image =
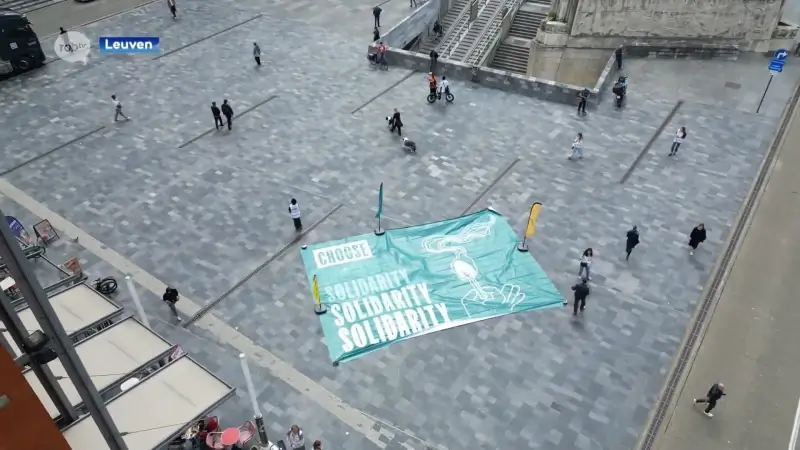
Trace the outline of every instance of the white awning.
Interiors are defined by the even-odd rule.
[[[107,328],[76,345],[75,350],[96,388],[101,391],[170,349],[172,345],[134,319],[128,318]],[[58,381],[66,396],[74,407],[82,402],[80,395],[68,377],[59,358],[47,364],[55,377],[65,377]],[[52,418],[59,417],[59,412],[32,369],[24,373],[28,382]]]
[[[180,433],[186,424],[203,416],[215,408],[234,393],[233,389],[187,356],[183,356],[108,402],[107,409],[130,450],[152,450],[164,444],[170,439]],[[72,449],[105,450],[109,449],[93,419],[88,415],[63,430],[63,434]]]
[[[81,283],[49,297],[50,303],[63,326],[68,334],[72,334],[121,311],[121,307],[87,286]],[[18,312],[19,319],[29,334],[41,329],[33,313],[28,307]],[[3,332],[3,336],[9,344],[14,353],[14,357],[20,356],[21,352],[12,338],[7,332]]]

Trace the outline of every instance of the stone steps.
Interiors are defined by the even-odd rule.
[[[453,5],[445,16],[445,17],[440,20],[443,30],[443,34],[445,37],[451,29],[457,25],[456,22],[460,13],[466,8],[468,8],[470,3],[469,0],[457,0]],[[431,38],[426,39],[420,47],[419,52],[427,55],[432,50],[439,46],[444,38],[437,38],[434,36],[429,37]]]
[[[443,57],[452,59],[458,61],[463,61],[467,54],[477,42],[486,28],[490,23],[495,13],[501,9],[504,4],[504,0],[488,0],[484,7],[480,8],[476,20],[458,36],[456,41],[452,43],[450,47],[446,48],[441,51]]]
[[[509,34],[511,36],[527,39],[534,39],[542,22],[546,19],[546,14],[519,10],[513,19]]]
[[[498,47],[492,60],[489,66],[492,68],[526,75],[529,55],[529,49],[524,47],[509,44],[501,43]]]
[[[7,8],[20,13],[26,13],[62,2],[65,0],[0,0],[0,8]]]

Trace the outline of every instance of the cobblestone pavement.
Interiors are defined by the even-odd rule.
[[[454,104],[426,105],[424,76],[400,70],[374,71],[362,60],[371,29],[371,5],[354,0],[331,2],[185,1],[180,21],[172,22],[160,2],[83,29],[90,35],[161,35],[163,57],[95,57],[87,67],[55,61],[39,72],[0,84],[6,110],[0,121],[0,136],[5,142],[0,168],[7,180],[149,272],[197,301],[211,302],[257,271],[210,312],[358,409],[385,423],[379,445],[365,438],[268,370],[253,371],[269,430],[274,434],[296,422],[335,449],[425,448],[420,440],[447,448],[631,449],[654,401],[698,297],[770,140],[777,114],[758,116],[747,110],[724,109],[695,95],[683,104],[625,184],[619,181],[674,107],[676,91],[646,84],[662,82],[657,75],[639,76],[633,60],[627,72],[647,95],[632,95],[622,112],[605,104],[585,118],[575,117],[573,108],[453,82]],[[531,201],[545,204],[531,252],[567,297],[576,277],[579,251],[595,248],[593,290],[585,316],[576,320],[560,309],[509,316],[403,342],[337,368],[331,367],[296,246],[258,271],[264,262],[295,240],[285,202],[298,197],[308,225],[323,220],[300,240],[313,243],[371,231],[377,186],[385,182],[385,228],[442,219],[492,205],[520,230]],[[195,358],[240,390],[239,396],[221,407],[222,420],[243,421],[249,414],[235,350],[200,327],[175,328],[158,297],[142,290],[145,307],[159,333],[187,348]],[[121,274],[65,238],[47,253],[56,263],[78,254],[92,277]],[[399,107],[407,134],[419,144],[418,155],[402,153],[399,138],[388,135],[383,117]],[[228,98],[239,115],[232,131],[213,131],[208,103]],[[686,235],[700,221],[709,226],[709,239],[692,258],[686,252]],[[624,261],[624,232],[636,223],[643,239],[628,263]],[[581,161],[566,161],[570,143],[578,131],[585,135],[586,157]],[[689,136],[677,157],[666,156],[676,126],[688,127]],[[112,123],[111,93],[119,95],[131,122]],[[5,197],[0,206],[30,226],[38,220]],[[398,20],[409,10],[398,0],[383,6],[385,23]],[[254,40],[262,44],[264,67],[255,68],[249,50]],[[130,307],[124,291],[115,300]],[[225,32],[193,45],[188,45],[227,28]],[[739,66],[732,62],[725,70],[734,74]]]

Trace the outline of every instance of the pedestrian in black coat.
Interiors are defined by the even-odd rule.
[[[374,23],[374,27],[378,28],[381,26],[380,23],[380,15],[382,11],[382,10],[379,6],[375,6],[373,9]]]
[[[634,225],[632,229],[627,232],[626,241],[626,261],[629,260],[632,250],[640,243],[638,228]]]
[[[586,300],[590,292],[587,278],[582,278],[580,282],[571,288],[574,292],[574,299],[573,316],[577,316],[579,309],[582,313],[586,306]]]
[[[691,232],[689,237],[690,255],[693,255],[699,244],[705,241],[707,236],[705,227],[703,223],[698,224]]]
[[[615,51],[615,58],[618,70],[622,70],[622,65],[623,53],[622,46],[619,46]]]
[[[224,124],[221,115],[221,111],[218,106],[217,108],[216,102],[212,102],[211,108],[212,116],[213,114],[216,129],[219,129],[220,127],[224,127]]]
[[[723,391],[725,390],[723,383],[714,383],[711,387],[707,393],[705,398],[697,398],[693,400],[693,404],[703,403],[708,404],[704,411],[704,414],[709,417],[713,417],[711,410],[715,408],[717,401],[727,394]]]
[[[227,99],[225,99],[221,107],[221,113],[225,116],[227,123],[228,129],[231,130],[232,128],[232,121],[234,114],[232,108],[228,103]]]
[[[403,124],[401,119],[400,112],[395,108],[390,122],[391,124],[391,128],[390,132],[393,133],[396,129],[399,136],[403,135],[402,134],[402,130]]]

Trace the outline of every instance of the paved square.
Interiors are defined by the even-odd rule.
[[[5,142],[0,169],[7,180],[151,274],[200,303],[210,304],[235,287],[210,313],[368,416],[378,435],[367,438],[275,370],[253,367],[258,396],[273,436],[297,422],[327,446],[346,449],[501,448],[618,450],[632,447],[653,404],[700,293],[772,136],[790,81],[774,86],[767,114],[755,116],[750,100],[760,88],[759,60],[710,67],[692,62],[627,61],[632,90],[627,107],[619,112],[607,103],[580,119],[572,107],[519,97],[469,84],[452,83],[455,103],[427,105],[425,77],[401,70],[373,71],[362,58],[371,30],[371,7],[365,0],[289,2],[185,0],[177,23],[159,2],[84,28],[88,35],[161,35],[164,57],[95,57],[87,67],[54,61],[41,71],[0,84],[6,113],[0,117],[0,137]],[[532,201],[545,204],[530,251],[567,297],[576,279],[580,251],[594,247],[592,292],[583,318],[558,309],[506,317],[410,340],[335,368],[330,364],[301,263],[298,243],[327,241],[373,230],[377,187],[385,183],[384,227],[398,227],[451,217],[491,206],[522,231]],[[233,424],[251,415],[234,348],[201,325],[175,327],[156,294],[139,290],[156,329],[241,391],[218,412]],[[56,264],[78,254],[91,277],[123,274],[65,237],[47,252]],[[418,143],[418,155],[404,154],[398,137],[389,135],[384,119],[395,107],[401,111],[407,135]],[[208,106],[227,97],[239,115],[231,132],[214,130]],[[625,184],[619,181],[679,100],[685,101]],[[685,237],[699,221],[710,227],[709,238],[693,258],[688,255]],[[296,237],[286,209],[290,197],[298,198],[308,232]],[[643,238],[629,262],[624,261],[625,231],[636,224]],[[400,20],[409,10],[403,1],[383,5],[385,26]],[[0,207],[32,226],[38,219],[5,196]],[[689,134],[677,157],[666,157],[676,127],[684,125]],[[696,87],[684,98],[678,74],[687,72],[692,83],[709,83],[710,100]],[[585,137],[585,160],[567,161],[570,145],[578,131]],[[110,94],[118,94],[131,121],[114,123]],[[58,278],[56,270],[41,260],[36,268],[45,285]],[[264,67],[256,68],[251,56],[252,41],[262,44]],[[741,90],[726,92],[725,81],[741,83]],[[131,306],[122,288],[115,300]],[[729,79],[713,78],[722,69]]]

